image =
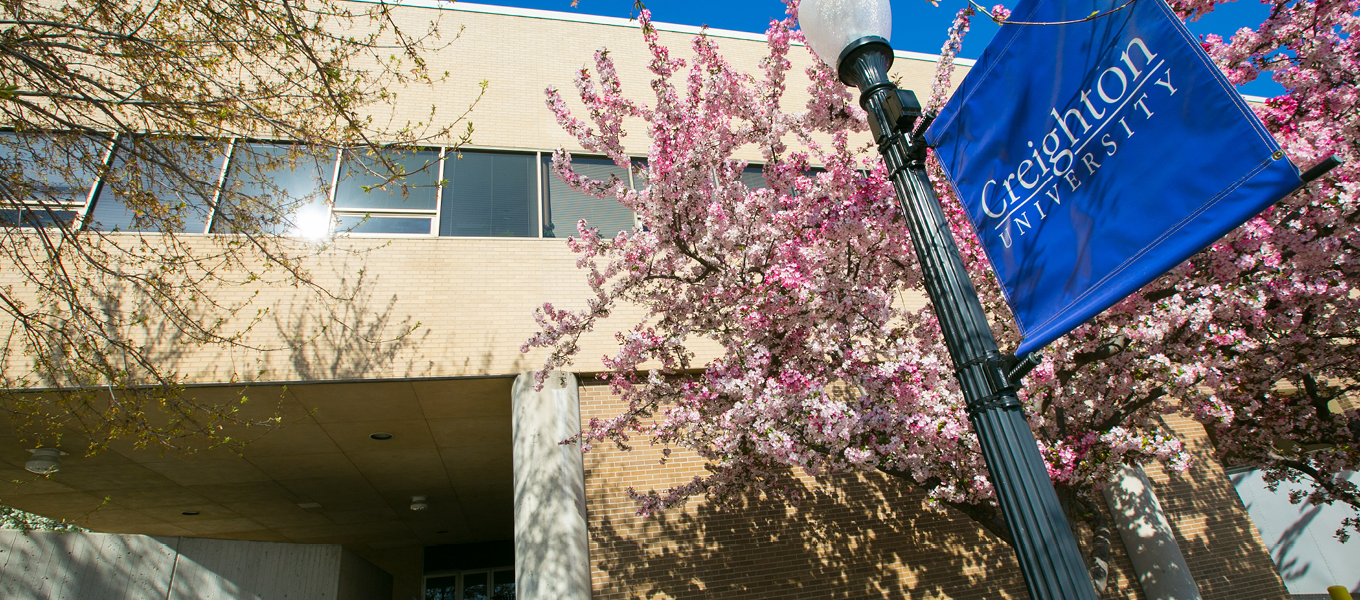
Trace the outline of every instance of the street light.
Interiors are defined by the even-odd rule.
[[[1001,354],[925,170],[925,122],[915,130],[922,109],[911,91],[899,90],[887,77],[894,57],[889,42],[891,14],[888,0],[802,0],[798,18],[808,44],[819,57],[837,70],[840,80],[861,90],[860,105],[868,112],[871,131],[887,167],[907,223],[929,295],[965,397],[969,419],[978,437],[1031,598],[1035,600],[1096,600],[1095,592],[1016,394],[1019,380],[1035,362]]]

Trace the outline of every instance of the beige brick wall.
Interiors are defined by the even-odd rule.
[[[448,82],[434,89],[414,86],[399,93],[402,110],[395,114],[397,122],[425,120],[431,106],[438,106],[437,114],[451,118],[475,96],[477,81],[488,81],[487,93],[472,115],[475,130],[473,146],[526,149],[581,148],[575,139],[564,132],[544,104],[544,88],[555,85],[573,109],[581,109],[572,80],[583,67],[595,72],[593,54],[598,47],[610,49],[626,95],[637,101],[656,104],[649,84],[653,76],[647,68],[650,57],[637,24],[621,26],[465,12],[449,10],[398,8],[398,22],[415,31],[436,17],[446,40],[462,27],[461,36],[443,49],[426,57],[432,73],[449,72]],[[815,59],[801,47],[794,47],[789,55],[792,64],[783,105],[785,111],[801,111],[809,100],[805,70]],[[763,42],[714,36],[725,58],[738,70],[759,75],[758,63],[767,51]],[[914,89],[923,102],[928,97],[935,66],[934,61],[898,58],[892,72],[909,89]],[[668,31],[661,25],[660,39],[674,58],[689,58],[692,35]],[[645,154],[648,144],[645,127],[639,119],[624,124],[630,133],[624,144],[629,153]],[[953,81],[960,82],[968,67],[960,66]],[[683,89],[685,72],[679,72],[674,80]],[[658,22],[667,21],[666,13],[653,15]],[[760,156],[752,149],[743,158],[754,159]]]
[[[1213,450],[1203,427],[1195,421],[1179,416],[1167,416],[1163,421],[1186,445],[1194,458],[1193,466],[1184,473],[1169,472],[1156,464],[1146,466],[1145,471],[1171,524],[1189,567],[1205,599],[1283,599],[1289,596],[1257,529],[1253,524],[1222,465],[1213,459]]]
[[[631,453],[599,446],[586,455],[586,481],[594,594],[595,599],[674,598],[974,598],[978,599],[1027,598],[1013,551],[959,513],[928,508],[923,496],[893,478],[876,473],[840,476],[820,482],[804,475],[798,479],[805,499],[796,507],[754,495],[737,508],[723,508],[698,500],[648,519],[639,518],[625,490],[631,485],[641,492],[677,484],[703,473],[702,461],[691,455],[660,466],[660,452],[639,435]],[[1147,470],[1205,600],[1282,599],[1289,596],[1222,468],[1208,456],[1204,430],[1189,420],[1171,420],[1171,425],[1194,449],[1198,462],[1190,472],[1170,478],[1156,466]],[[1144,598],[1121,542],[1114,539],[1110,585],[1102,598]],[[581,389],[582,418],[614,416],[623,408],[606,384],[586,378]],[[1089,530],[1078,532],[1089,543]]]
[[[519,346],[538,330],[531,313],[546,301],[562,308],[583,308],[589,291],[564,241],[549,239],[338,239],[331,248],[304,262],[317,284],[336,298],[308,287],[284,285],[276,273],[257,282],[217,285],[212,297],[226,305],[249,303],[224,327],[223,334],[243,333],[235,345],[193,345],[158,320],[125,330],[167,371],[179,372],[195,382],[331,380],[374,378],[511,374],[541,367],[544,353],[520,354]],[[612,332],[642,318],[636,309],[622,307],[609,322],[584,338],[579,369],[600,370],[599,356],[615,346]],[[203,236],[185,238],[191,247],[198,245],[204,253],[215,241]],[[27,357],[14,356],[9,366],[11,374],[27,369]],[[0,284],[16,283],[13,271],[0,271]],[[204,312],[198,316],[208,322],[218,313]],[[398,335],[414,326],[409,336]]]
[[[641,492],[681,483],[703,472],[701,460],[691,456],[659,465],[660,452],[640,437],[631,453],[599,447],[586,455],[586,480],[594,593],[596,600],[647,598],[958,598],[995,599],[1028,597],[1012,550],[959,513],[927,507],[923,493],[912,491],[899,480],[877,473],[838,476],[821,482],[804,475],[797,480],[805,499],[796,506],[753,495],[740,507],[724,508],[699,500],[648,519],[639,518],[625,490],[631,485]],[[613,416],[622,408],[607,386],[585,380],[581,390],[582,418]],[[1116,546],[1108,598],[1142,598],[1122,547]]]
[[[828,484],[802,477],[806,500],[795,508],[753,496],[741,511],[695,503],[652,520],[637,519],[623,489],[629,484],[644,490],[689,478],[703,467],[696,460],[679,460],[664,468],[656,464],[659,454],[644,446],[630,454],[603,449],[586,456],[592,560],[596,598],[896,598],[900,597],[1019,598],[1026,596],[1011,552],[960,515],[924,508],[922,495],[878,473],[841,477]],[[561,307],[581,308],[589,290],[562,240],[447,239],[341,240],[306,263],[321,285],[353,298],[340,301],[268,280],[218,289],[219,301],[250,302],[236,326],[258,319],[236,347],[186,345],[172,333],[151,328],[131,333],[145,341],[165,367],[199,382],[311,380],[509,374],[539,367],[542,353],[519,354],[518,346],[537,330],[530,312],[545,301]],[[432,105],[441,119],[453,119],[475,94],[477,80],[489,80],[488,93],[473,114],[475,147],[538,150],[576,146],[543,105],[543,88],[556,84],[572,104],[572,78],[602,45],[613,51],[626,90],[645,102],[649,91],[645,48],[636,28],[460,12],[402,8],[397,17],[414,28],[438,16],[447,35],[466,25],[461,38],[429,58],[433,73],[450,72],[449,81],[435,89],[400,90],[401,108],[389,117],[396,123],[426,119]],[[1206,459],[1189,473],[1179,476],[1148,469],[1206,598],[1280,598],[1285,594],[1258,536],[1220,467]],[[576,371],[597,371],[600,356],[614,347],[612,332],[637,322],[642,312],[625,306],[607,324],[585,338]],[[719,38],[724,53],[738,69],[753,70],[765,49],[760,42]],[[930,62],[901,58],[893,71],[925,100],[933,67]],[[620,409],[604,387],[590,384],[582,389],[582,418],[608,415]],[[798,109],[807,101],[802,73],[813,59],[796,47],[785,109]],[[1109,597],[1141,597],[1118,545]],[[690,35],[666,32],[661,35],[675,55],[686,56]],[[644,154],[647,143],[641,124],[633,121],[627,150]],[[1172,422],[1205,455],[1203,435],[1191,423]],[[12,274],[0,271],[0,284],[13,283]],[[410,336],[392,339],[410,326]],[[206,237],[190,244],[212,245]],[[22,356],[10,366],[23,369]]]
[[[217,287],[212,296],[220,302],[245,306],[225,332],[249,330],[236,347],[191,344],[159,322],[131,330],[129,336],[143,339],[164,369],[183,373],[195,382],[324,380],[357,378],[512,374],[541,366],[543,353],[519,354],[518,347],[537,330],[530,313],[544,302],[570,308],[583,308],[589,291],[562,239],[340,239],[304,263],[321,286],[353,300],[337,301],[272,279]],[[640,101],[650,101],[648,54],[637,25],[619,26],[425,8],[396,8],[396,20],[412,32],[423,31],[431,20],[438,20],[447,46],[427,57],[432,73],[449,72],[448,82],[433,89],[417,86],[398,91],[399,110],[393,115],[374,115],[379,123],[425,120],[431,105],[449,119],[463,110],[481,79],[491,82],[486,96],[473,113],[476,147],[538,150],[577,146],[544,105],[544,87],[556,84],[575,107],[573,76],[583,67],[592,67],[595,48],[610,48],[627,92]],[[637,323],[642,312],[626,306],[583,341],[577,368],[588,372],[601,369],[599,357],[615,348],[613,333]],[[734,67],[754,72],[767,49],[762,41],[716,38]],[[785,110],[800,111],[807,101],[805,69],[813,62],[810,53],[794,47]],[[908,85],[928,94],[934,62],[899,58],[893,71]],[[676,57],[688,57],[692,35],[663,31],[661,37]],[[648,142],[642,123],[630,122],[629,151],[645,155]],[[183,236],[188,248],[211,252],[217,243],[205,236]],[[22,285],[13,270],[0,269],[0,284]],[[10,373],[26,371],[27,357],[10,357]],[[419,323],[411,335],[393,341],[394,335]],[[712,346],[696,346],[701,355]],[[461,38],[450,39],[463,26]]]

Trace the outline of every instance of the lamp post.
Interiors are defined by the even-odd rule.
[[[1095,592],[1015,391],[1027,366],[1001,354],[924,167],[925,152],[924,129],[914,130],[922,111],[912,92],[898,89],[887,77],[894,56],[887,39],[892,28],[889,0],[802,0],[798,18],[808,44],[819,57],[836,69],[840,80],[861,90],[860,105],[868,112],[871,132],[887,167],[908,226],[929,295],[965,397],[967,414],[978,437],[1031,598],[1035,600],[1096,600]]]

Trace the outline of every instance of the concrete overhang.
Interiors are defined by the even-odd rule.
[[[196,386],[187,391],[200,402],[239,402],[243,389],[248,399],[243,408],[252,419],[280,414],[283,425],[277,429],[249,428],[240,452],[224,447],[188,454],[136,449],[123,442],[93,456],[83,456],[85,440],[73,432],[63,436],[62,447],[70,451],[58,473],[46,478],[22,470],[32,446],[10,428],[0,433],[0,480],[0,498],[0,503],[103,532],[270,541],[342,544],[363,555],[401,548],[513,538],[513,494],[511,448],[511,378],[482,378],[413,379],[346,382]],[[411,511],[411,496],[428,496],[428,510]],[[391,433],[389,440],[370,439],[371,433]]]

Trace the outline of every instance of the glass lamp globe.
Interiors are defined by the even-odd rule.
[[[843,50],[853,42],[864,37],[877,36],[889,41],[891,32],[891,9],[889,0],[802,0],[798,10],[798,20],[808,45],[821,60],[836,69]]]

